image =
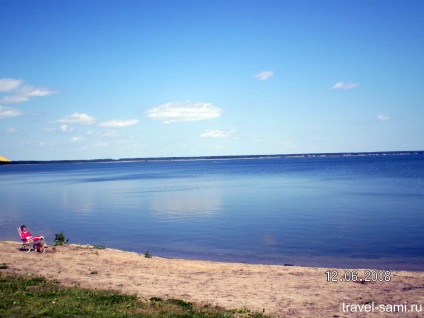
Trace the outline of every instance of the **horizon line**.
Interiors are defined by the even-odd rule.
[[[64,159],[42,160],[19,160],[8,162],[4,162],[5,164],[40,163],[60,163],[83,162],[105,162],[140,161],[167,161],[190,160],[202,160],[247,159],[267,159],[289,157],[304,157],[347,156],[361,156],[384,155],[399,155],[424,154],[424,150],[409,150],[407,151],[385,151],[363,152],[333,152],[311,153],[274,154],[243,155],[227,155],[183,156],[150,157],[143,157],[121,158],[115,159],[111,158],[81,159]]]

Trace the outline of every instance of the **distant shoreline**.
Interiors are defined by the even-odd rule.
[[[183,161],[206,160],[231,160],[254,159],[266,159],[289,158],[305,158],[328,157],[353,157],[376,156],[389,156],[412,155],[424,155],[424,150],[420,150],[416,151],[396,151],[374,152],[354,152],[332,153],[317,153],[295,154],[282,154],[260,155],[240,155],[218,156],[198,156],[176,157],[155,157],[125,158],[113,159],[109,158],[105,159],[92,159],[70,160],[27,160],[7,162],[1,162],[1,164],[59,164],[82,163],[97,163],[120,162],[146,162],[169,161]]]

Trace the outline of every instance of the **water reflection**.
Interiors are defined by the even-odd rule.
[[[267,246],[277,246],[278,244],[277,240],[276,240],[275,236],[269,233],[265,233],[262,238],[262,243]]]
[[[161,192],[153,193],[151,197],[151,209],[153,213],[162,217],[168,217],[177,219],[180,218],[187,218],[200,217],[217,213],[221,211],[222,199],[221,189],[216,188],[208,189],[196,189],[183,191]]]
[[[96,190],[92,187],[88,186],[79,185],[77,186],[63,186],[61,193],[61,199],[60,206],[66,211],[77,213],[87,214],[92,213],[98,203],[98,198],[96,194]]]

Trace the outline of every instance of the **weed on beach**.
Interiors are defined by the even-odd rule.
[[[102,250],[106,249],[106,246],[100,245],[95,245],[94,244],[93,249]]]
[[[61,246],[66,244],[69,240],[70,239],[66,239],[64,233],[62,232],[55,234],[55,239],[53,245],[56,246]]]
[[[260,313],[247,312],[242,314],[237,310],[229,310],[207,304],[203,305],[176,299],[164,299],[157,297],[153,297],[149,300],[141,300],[135,295],[127,295],[115,291],[95,290],[76,287],[63,287],[57,281],[49,280],[39,276],[23,276],[0,272],[0,317],[8,318],[23,317],[123,317],[196,317],[214,318],[247,317],[263,318],[268,317]]]

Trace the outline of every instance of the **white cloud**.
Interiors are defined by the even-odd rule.
[[[31,86],[25,86],[22,90],[22,94],[23,92],[25,96],[34,97],[41,97],[51,95],[56,93],[55,91],[47,89],[41,88],[35,88]]]
[[[4,103],[10,104],[13,103],[19,103],[28,101],[30,99],[26,96],[22,95],[15,95],[11,96],[7,96],[3,97],[1,101]]]
[[[254,77],[260,80],[266,80],[272,77],[273,77],[274,73],[273,71],[263,71],[259,73]]]
[[[22,82],[24,81],[15,79],[9,78],[1,78],[0,81],[0,92],[9,92],[14,90],[21,86],[24,83]]]
[[[2,78],[0,81],[0,92],[9,94],[2,98],[2,102],[7,103],[17,103],[24,102],[28,101],[30,97],[42,97],[50,95],[57,93],[57,92],[49,89],[36,87],[30,85],[26,85],[24,81],[10,78]]]
[[[106,131],[101,133],[100,135],[103,137],[119,137],[120,135],[118,131],[114,130],[108,130]]]
[[[81,137],[76,136],[78,137],[74,137],[70,140],[73,142],[78,142],[84,139]]]
[[[88,125],[92,124],[96,121],[95,118],[92,117],[86,114],[82,113],[75,112],[74,114],[66,116],[56,121],[56,122],[64,124],[77,124]]]
[[[215,138],[226,138],[231,136],[236,130],[234,129],[232,129],[227,131],[221,130],[207,130],[200,134],[200,137]]]
[[[64,124],[60,126],[59,129],[62,132],[72,132],[73,130],[73,128],[66,124]]]
[[[383,114],[378,115],[377,118],[376,116],[377,120],[383,121],[390,120],[391,118],[390,116]]]
[[[344,90],[356,88],[360,85],[359,84],[351,82],[337,82],[336,84],[331,87],[331,89],[346,89]]]
[[[159,120],[166,124],[187,121],[196,121],[212,119],[219,117],[223,111],[221,109],[209,103],[198,102],[198,103],[187,101],[185,102],[170,102],[153,108],[146,112],[147,116],[148,117],[154,120]]]
[[[137,119],[133,119],[129,120],[116,120],[106,121],[98,124],[102,127],[113,128],[120,128],[127,127],[135,125],[139,123],[139,120]]]
[[[19,110],[15,109],[16,108],[6,107],[0,106],[0,119],[2,118],[6,118],[13,117],[22,116],[23,114],[24,113]]]

